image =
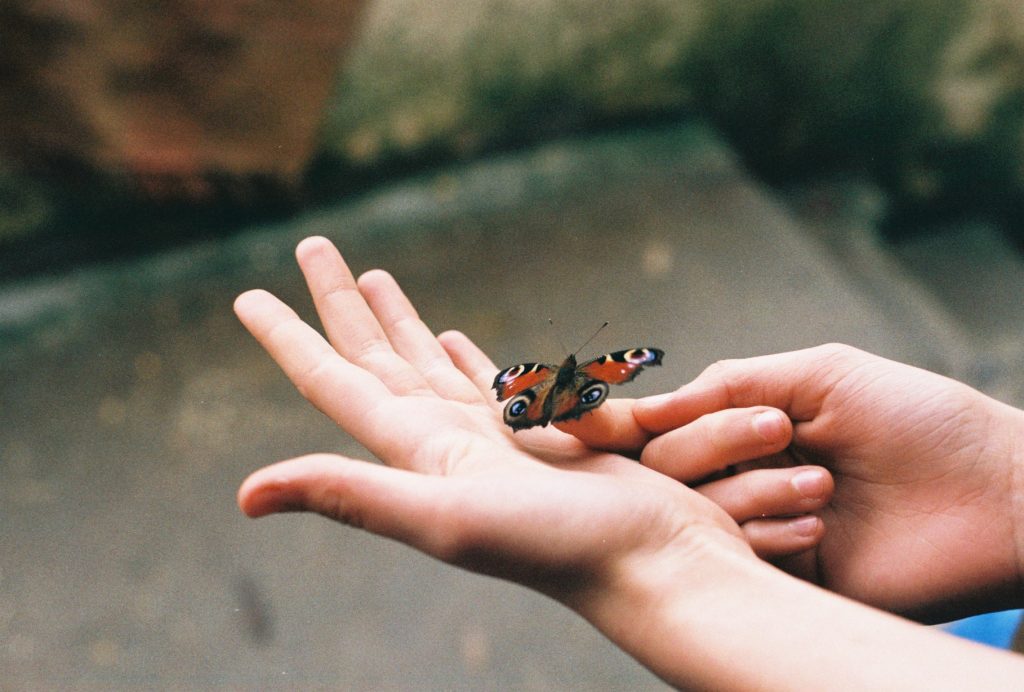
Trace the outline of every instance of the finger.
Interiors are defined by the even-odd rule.
[[[304,397],[379,456],[382,448],[380,437],[385,427],[378,426],[375,418],[369,414],[393,396],[387,387],[371,373],[344,360],[319,333],[300,319],[295,312],[271,294],[261,290],[245,292],[236,299],[234,306],[237,317],[278,364]]]
[[[831,498],[834,488],[833,478],[826,469],[815,465],[789,468],[754,470],[704,484],[695,489],[719,505],[739,524],[756,519],[797,515],[815,511],[824,506]]]
[[[609,399],[601,406],[576,420],[557,423],[555,427],[576,437],[590,448],[616,452],[633,456],[637,456],[652,437],[648,431],[638,424],[633,414],[634,399]]]
[[[442,346],[449,355],[457,368],[474,384],[485,400],[493,402],[497,400],[492,387],[498,369],[486,354],[468,337],[459,331],[450,330],[440,334],[437,338]]]
[[[453,364],[452,360],[433,333],[420,318],[414,307],[391,275],[383,270],[372,270],[362,275],[357,281],[357,285],[383,329],[394,350],[421,373],[437,393],[445,398],[471,403],[479,403],[483,397],[471,381]]]
[[[770,520],[754,520],[742,525],[741,528],[747,541],[758,556],[764,559],[778,558],[804,552],[818,545],[824,536],[825,528],[824,522],[816,515],[804,515],[799,517]]]
[[[370,371],[397,394],[434,394],[426,379],[413,367],[395,352],[384,331],[359,290],[352,274],[339,252],[331,242],[321,237],[311,237],[300,242],[296,249],[296,256],[330,342],[344,358]]]
[[[753,407],[725,410],[707,414],[688,424],[670,431],[651,440],[643,449],[640,460],[644,465],[683,482],[693,481],[737,463],[770,455],[780,451],[788,445],[792,437],[792,425],[788,417],[777,410],[765,407]]]
[[[830,344],[804,350],[745,359],[719,361],[708,368],[694,380],[674,392],[639,400],[635,412],[638,422],[652,432],[663,432],[687,424],[708,413],[728,408],[757,406],[770,406],[785,411],[792,420],[805,421],[813,419],[837,380],[871,356],[861,351],[844,345]]]
[[[339,522],[405,543],[433,555],[443,554],[441,523],[437,521],[439,508],[444,508],[442,479],[333,455],[317,454],[285,461],[260,469],[249,476],[238,489],[238,505],[249,517],[259,517],[274,513],[294,511],[314,512]]]

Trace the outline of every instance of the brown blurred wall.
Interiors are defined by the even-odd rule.
[[[296,183],[313,149],[315,137],[343,50],[352,38],[364,0],[299,0],[287,2],[169,0],[153,3],[112,0],[55,1],[11,0],[0,5],[0,153],[27,167],[58,174],[80,169],[131,180],[142,195],[153,198],[207,199],[218,195],[216,181],[258,177],[288,187]]]

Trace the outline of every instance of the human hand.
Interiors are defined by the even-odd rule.
[[[705,471],[684,454],[694,436],[690,426],[707,414],[753,406],[772,406],[784,411],[794,422],[793,445],[773,462],[822,464],[832,472],[836,485],[831,503],[820,512],[828,531],[816,549],[779,563],[793,573],[864,602],[933,622],[984,610],[1021,605],[1020,474],[1024,444],[1024,414],[953,380],[844,346],[830,345],[796,352],[718,363],[675,392],[630,404],[629,416],[621,415],[619,439],[646,439],[640,457],[643,464],[684,482],[701,476]],[[602,430],[582,431],[581,438],[602,436]]]
[[[286,510],[312,511],[407,543],[431,555],[463,567],[521,582],[572,605],[609,579],[618,565],[638,555],[677,555],[693,533],[714,535],[714,542],[739,553],[749,552],[735,523],[721,509],[698,494],[619,455],[592,450],[574,438],[550,428],[513,434],[504,424],[489,388],[497,368],[466,337],[453,332],[434,338],[389,274],[373,270],[356,282],[336,250],[325,239],[313,238],[299,244],[297,255],[330,343],[273,296],[261,291],[247,292],[235,302],[239,318],[294,382],[304,396],[367,447],[386,467],[331,455],[315,455],[274,465],[254,473],[239,489],[239,506],[253,517]],[[785,486],[753,483],[748,485],[745,508],[765,514],[767,505],[785,515],[815,509],[826,497],[809,502]],[[820,538],[820,531],[787,540],[800,549]],[[697,458],[722,451],[696,447],[690,452]],[[760,450],[769,446],[762,440],[753,444]]]
[[[488,390],[496,368],[467,338],[453,332],[434,339],[389,275],[370,271],[356,283],[334,248],[324,239],[307,239],[296,252],[328,336],[329,343],[269,293],[253,290],[235,300],[238,316],[307,398],[385,462],[384,466],[324,453],[278,463],[253,473],[239,489],[239,506],[252,517],[290,510],[311,511],[401,541],[448,562],[532,586],[573,608],[623,649],[670,683],[684,688],[755,689],[767,686],[816,689],[837,677],[866,690],[884,684],[962,687],[965,681],[996,687],[1020,675],[1019,660],[905,623],[812,588],[758,561],[733,520],[714,502],[670,478],[616,454],[597,451],[552,428],[511,434]],[[773,446],[744,437],[753,427],[740,425],[740,434],[716,438],[711,427],[685,450],[694,467],[713,468],[739,451]],[[740,420],[733,411],[703,418],[723,424]],[[762,634],[781,621],[788,626],[767,641]],[[746,487],[756,495],[765,493],[756,475]],[[768,488],[771,503],[787,495]],[[912,647],[918,655],[913,661],[899,653]],[[965,676],[963,660],[972,662]]]
[[[674,440],[673,451],[679,451],[677,463],[686,465],[688,485],[726,510],[740,526],[746,538],[759,557],[776,560],[801,554],[820,542],[826,527],[815,511],[826,505],[835,489],[830,471],[820,466],[789,461],[780,464],[792,439],[793,429],[790,419],[780,411],[766,406],[753,406],[711,412],[688,424],[685,433]],[[558,423],[555,427],[576,437],[593,448],[614,451],[639,459],[644,446],[651,440],[651,433],[639,426],[633,414],[634,407],[645,400],[612,399],[583,419]]]

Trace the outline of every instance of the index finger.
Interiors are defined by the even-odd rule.
[[[239,319],[281,368],[305,398],[378,456],[385,452],[378,418],[372,414],[393,397],[386,385],[371,373],[342,358],[317,331],[301,320],[293,310],[269,293],[257,289],[242,294],[235,300],[234,309]]]
[[[662,433],[692,422],[705,414],[730,408],[746,408],[756,406],[768,406],[782,410],[796,422],[815,419],[828,395],[841,378],[871,357],[865,352],[839,344],[829,344],[807,349],[753,358],[719,361],[708,368],[691,382],[670,393],[638,400],[633,413],[641,427],[653,433]]]
[[[634,410],[637,400],[630,399],[608,399],[598,408],[591,411],[579,419],[556,423],[555,427],[574,436],[590,448],[620,453],[636,457],[654,435],[638,423]]]

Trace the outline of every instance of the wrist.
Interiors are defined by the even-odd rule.
[[[675,552],[627,557],[597,595],[577,610],[622,649],[672,685],[687,689],[820,689],[842,687],[853,689],[964,689],[976,684],[997,688],[1024,675],[1024,665],[1012,655],[970,643],[847,600],[792,577],[755,558],[744,544],[711,529],[699,528]]]
[[[737,622],[744,599],[732,596],[755,593],[760,582],[775,570],[755,557],[745,542],[717,527],[693,526],[672,546],[660,551],[627,556],[614,565],[598,590],[583,602],[570,605],[618,646],[672,685],[686,689],[731,688],[723,684],[733,667],[719,637],[708,639],[702,623],[709,617],[718,622]]]
[[[944,556],[916,581],[917,606],[897,607],[897,611],[923,622],[943,622],[979,613],[1021,607],[1024,603],[1024,529],[1018,519],[1024,515],[1024,412],[1002,403],[974,390],[963,388],[972,393],[964,405],[968,444],[952,445],[951,453],[957,461],[958,482],[947,487],[948,518],[941,524],[937,522],[936,545],[944,546]],[[957,515],[956,508],[964,508],[964,513]]]

